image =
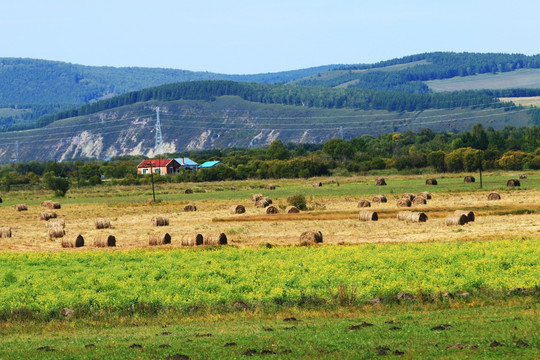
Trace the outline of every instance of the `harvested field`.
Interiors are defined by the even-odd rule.
[[[94,219],[100,217],[108,219],[114,224],[114,236],[122,241],[109,251],[149,247],[149,235],[158,229],[153,226],[151,219],[158,216],[164,217],[170,225],[166,228],[171,237],[178,240],[167,246],[180,248],[182,236],[194,233],[225,233],[229,244],[241,247],[257,247],[262,244],[287,245],[297,244],[299,235],[307,229],[316,228],[324,234],[324,244],[386,242],[444,241],[534,237],[540,233],[540,190],[530,186],[538,179],[538,174],[528,174],[527,188],[513,189],[505,187],[508,178],[517,178],[519,174],[503,174],[490,182],[489,177],[484,177],[484,191],[466,190],[479,184],[463,184],[463,176],[457,175],[452,179],[444,178],[444,185],[432,187],[433,198],[421,208],[429,219],[427,223],[399,222],[396,214],[403,209],[395,206],[402,193],[420,193],[425,186],[425,177],[391,178],[385,189],[388,202],[380,202],[374,205],[378,215],[378,222],[358,222],[358,202],[364,198],[372,199],[381,189],[373,184],[373,177],[353,178],[350,183],[340,178],[340,186],[330,184],[318,189],[300,180],[291,183],[283,182],[273,190],[274,207],[281,209],[279,214],[266,215],[265,208],[248,207],[242,216],[230,213],[231,207],[250,197],[253,189],[185,194],[181,190],[178,198],[148,205],[143,201],[150,196],[142,192],[139,196],[140,201],[131,201],[109,195],[93,198],[104,191],[98,187],[93,193],[83,195],[93,200],[63,199],[62,218],[67,220],[66,234],[80,234],[91,241],[104,230],[95,229]],[[10,196],[10,202],[0,208],[1,227],[11,227],[15,235],[10,239],[0,238],[0,250],[19,251],[62,251],[58,244],[50,241],[44,222],[38,219],[38,214],[44,209],[39,206],[45,195],[37,193],[34,200],[27,193],[18,198]],[[474,212],[476,220],[463,226],[461,231],[445,226],[445,218],[455,211],[464,209]],[[285,213],[288,197],[297,193],[306,193],[308,210],[297,213]],[[183,212],[183,204],[187,202],[183,196],[195,200],[201,210],[194,212]],[[13,212],[13,204],[27,202],[29,211]],[[488,194],[494,190],[501,194],[501,201],[488,201]],[[146,191],[140,187],[125,187],[121,191]],[[446,184],[453,182],[458,190],[447,191]],[[85,246],[83,251],[100,251],[96,248]],[[368,192],[362,192],[362,185]],[[114,187],[108,192],[114,194]]]

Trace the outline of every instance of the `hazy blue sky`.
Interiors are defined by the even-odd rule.
[[[369,63],[430,51],[523,53],[529,55],[540,53],[540,1],[464,0],[383,0],[359,1],[289,0],[189,1],[157,0],[151,1],[127,0],[4,0],[0,8],[0,57],[25,57],[55,60],[88,65],[162,67],[228,73],[255,73],[288,70],[331,64]]]

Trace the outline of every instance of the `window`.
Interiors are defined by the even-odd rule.
[[[147,168],[143,168],[142,173],[143,174],[148,174],[149,173],[149,169]]]

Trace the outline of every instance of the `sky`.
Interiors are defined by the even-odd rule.
[[[521,53],[531,55],[540,53],[538,35],[540,31],[540,0],[455,0],[451,1],[441,0],[231,0],[227,1],[195,0],[145,0],[21,0],[13,1],[3,0],[0,9],[0,57],[14,57],[54,60],[84,65],[125,67],[130,66],[167,68],[235,74],[254,74],[298,69],[322,65],[371,63],[420,53],[436,51]]]

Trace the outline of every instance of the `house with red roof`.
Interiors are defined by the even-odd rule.
[[[152,174],[150,173],[159,174],[177,174],[181,166],[176,160],[172,159],[152,159],[150,160],[143,160],[138,166],[137,170],[139,174]]]

